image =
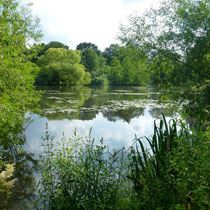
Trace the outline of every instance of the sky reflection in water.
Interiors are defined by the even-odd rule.
[[[153,133],[154,120],[160,118],[163,112],[168,120],[176,115],[173,110],[165,107],[168,105],[159,103],[159,95],[152,90],[138,87],[114,87],[100,88],[76,87],[64,88],[60,89],[51,87],[51,88],[47,90],[40,101],[41,114],[32,114],[31,117],[33,121],[26,130],[27,144],[27,150],[38,155],[42,152],[41,143],[41,136],[45,136],[46,126],[47,122],[50,135],[55,136],[55,140],[59,140],[64,134],[67,138],[72,136],[75,129],[76,129],[79,136],[88,136],[91,128],[92,128],[91,136],[96,138],[96,144],[103,137],[105,143],[111,148],[118,148],[124,146],[131,146],[136,135],[139,137],[148,136]]]

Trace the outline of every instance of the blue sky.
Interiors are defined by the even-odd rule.
[[[152,5],[156,5],[158,0],[27,0],[33,3],[33,14],[39,17],[41,21],[41,28],[44,34],[42,41],[47,43],[51,41],[59,41],[67,45],[72,49],[75,49],[78,44],[82,42],[91,42],[97,45],[99,49],[103,50],[111,44],[117,42],[116,38],[119,31],[119,27],[121,23],[126,24],[127,16],[135,11],[139,14],[143,13],[144,10]]]

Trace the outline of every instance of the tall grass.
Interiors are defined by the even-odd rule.
[[[43,138],[45,151],[42,159],[41,178],[39,188],[39,194],[42,199],[44,209],[197,209],[208,209],[210,193],[209,179],[210,169],[209,165],[210,149],[209,131],[204,132],[196,131],[190,131],[183,123],[173,120],[167,122],[164,115],[158,126],[154,122],[154,133],[151,138],[135,138],[134,146],[129,149],[121,149],[117,151],[108,151],[102,140],[99,145],[95,145],[95,140],[90,135],[85,139],[78,137],[75,131],[73,138],[67,139],[64,136],[60,142],[55,143],[53,138],[46,131],[46,136]]]
[[[160,122],[159,128],[155,122],[154,125],[154,133],[152,138],[145,137],[144,139],[140,138],[135,138],[136,144],[135,149],[132,149],[130,155],[131,161],[130,161],[128,178],[133,182],[136,195],[132,201],[136,203],[135,208],[138,209],[205,209],[208,207],[209,191],[209,181],[208,174],[210,174],[209,163],[210,152],[209,143],[209,133],[191,132],[183,124],[173,120],[167,123],[164,115],[163,118]],[[143,141],[146,141],[150,146],[149,148],[145,148]]]
[[[78,137],[75,131],[73,138],[69,139],[63,137],[61,141],[54,144],[52,136],[51,138],[47,131],[44,141],[45,153],[42,158],[42,177],[40,181],[40,187],[39,194],[43,199],[44,209],[109,209],[118,208],[121,204],[121,200],[127,196],[127,191],[129,187],[124,175],[126,168],[126,162],[124,159],[124,150],[122,149],[117,151],[109,152],[102,140],[99,145],[95,145],[95,139],[89,137],[85,139]]]

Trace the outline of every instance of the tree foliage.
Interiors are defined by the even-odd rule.
[[[25,121],[24,114],[33,107],[33,104],[36,100],[36,94],[33,87],[34,79],[31,73],[37,71],[37,67],[32,63],[29,60],[25,53],[27,48],[27,44],[29,40],[37,40],[40,36],[40,32],[38,29],[38,20],[31,17],[29,6],[21,6],[18,1],[6,0],[0,0],[0,146],[3,145],[6,149],[9,145],[11,147],[24,142],[20,138],[20,133],[23,129],[23,125]]]
[[[42,43],[41,46],[40,52],[38,54],[39,58],[42,54],[43,56],[47,50],[51,48],[63,48],[67,50],[69,50],[69,47],[66,45],[60,42],[56,41],[52,41],[47,44]]]
[[[110,65],[109,78],[111,84],[118,85],[142,85],[147,83],[148,81],[147,64],[146,66],[147,59],[142,51],[132,46],[129,46],[121,47],[118,45],[111,45],[110,48],[105,49],[105,54],[110,61]]]
[[[76,48],[76,49],[82,51],[80,52],[84,52],[89,49],[95,50],[94,51],[98,54],[100,54],[100,51],[96,45],[92,43],[83,42],[83,43],[78,44]]]
[[[84,66],[80,63],[81,59],[80,55],[80,51],[67,50],[63,48],[51,48],[46,51],[45,55],[42,55],[39,59],[37,63],[40,67],[41,69],[39,74],[37,78],[37,84],[46,85],[60,85],[58,84],[68,85],[89,84],[91,80],[90,81],[90,76],[88,72],[85,72],[85,70]]]
[[[102,54],[98,49],[98,48],[95,44],[89,43],[80,43],[77,47],[77,49],[81,51],[81,62],[85,67],[86,71],[90,73],[91,75],[92,82],[90,83],[93,85],[100,85],[107,84],[107,73],[109,68],[106,64],[106,63],[105,59]]]
[[[110,65],[111,61],[113,56],[119,57],[120,50],[120,46],[117,44],[111,44],[109,47],[105,48],[104,53],[103,51],[103,55],[106,60],[107,65]]]
[[[150,59],[151,77],[152,82],[161,86],[169,88],[174,86],[185,87],[185,90],[182,99],[187,99],[191,103],[187,103],[186,109],[195,110],[196,115],[199,112],[203,116],[209,115],[209,106],[206,102],[206,98],[209,98],[209,93],[210,89],[209,84],[209,40],[210,30],[209,5],[207,0],[169,0],[167,1],[163,1],[158,9],[151,9],[142,16],[132,15],[129,20],[129,25],[121,27],[121,40],[126,43],[131,43],[138,48],[145,51]]]

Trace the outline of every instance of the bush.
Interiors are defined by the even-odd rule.
[[[133,198],[136,203],[135,208],[140,209],[208,209],[209,187],[209,178],[208,174],[210,174],[209,163],[210,152],[209,143],[209,134],[197,131],[191,132],[183,125],[172,119],[172,123],[167,123],[164,117],[160,122],[160,127],[157,127],[156,122],[154,125],[154,133],[151,139],[146,137],[147,142],[150,146],[150,150],[146,150],[141,138],[136,138],[136,149],[131,150],[131,161],[129,166],[130,170],[128,178],[132,180],[136,194],[137,195]]]
[[[124,150],[115,151],[112,153],[108,151],[102,140],[99,145],[95,145],[95,140],[90,137],[90,136],[84,140],[76,135],[75,131],[73,138],[67,140],[64,136],[60,142],[53,143],[53,139],[46,131],[46,136],[43,138],[45,150],[42,159],[42,169],[41,167],[42,177],[39,184],[39,191],[40,197],[43,198],[43,202],[45,209],[97,209],[118,208],[121,204],[121,200],[126,197],[128,186],[124,176],[126,167],[126,163],[124,159]]]
[[[45,151],[42,160],[42,176],[39,187],[39,194],[43,201],[44,209],[193,209],[208,209],[209,189],[209,185],[210,181],[209,177],[210,171],[209,164],[210,150],[209,131],[190,131],[183,123],[173,120],[167,123],[164,115],[158,127],[154,122],[154,133],[152,138],[136,138],[135,146],[128,150],[122,149],[117,151],[109,152],[101,139],[100,145],[96,145],[95,140],[90,137],[83,139],[77,136],[75,131],[73,138],[67,140],[64,136],[60,142],[54,143],[52,138],[46,131],[46,136],[43,138]]]
[[[14,184],[15,180],[16,179],[11,179],[12,175],[13,177],[14,168],[14,164],[5,164],[0,158],[0,209],[5,208],[6,205],[11,192],[10,191]],[[5,168],[4,169],[4,170],[1,169]]]

